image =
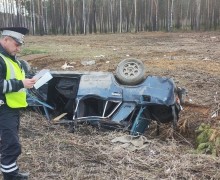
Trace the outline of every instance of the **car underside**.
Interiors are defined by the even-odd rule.
[[[156,76],[149,76],[145,77],[142,69],[140,72],[140,61],[130,60],[124,60],[117,70],[115,74],[108,72],[85,72],[63,71],[52,71],[50,72],[53,77],[49,82],[37,89],[34,88],[28,91],[28,101],[30,107],[42,109],[48,120],[50,120],[62,114],[65,114],[59,119],[58,123],[64,123],[69,124],[72,130],[76,129],[77,124],[83,122],[87,122],[92,125],[113,129],[121,129],[128,130],[133,135],[143,134],[150,125],[152,121],[156,121],[158,123],[167,123],[172,122],[173,126],[175,127],[177,123],[181,109],[180,100],[180,92],[181,88],[177,88],[172,78]]]

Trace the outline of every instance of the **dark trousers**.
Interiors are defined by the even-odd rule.
[[[21,153],[21,146],[20,144],[18,135],[20,120],[19,110],[10,108],[5,105],[0,107],[0,148],[1,160],[0,167],[3,174],[10,174],[12,175],[17,173],[18,171],[18,167],[16,162],[18,157]]]

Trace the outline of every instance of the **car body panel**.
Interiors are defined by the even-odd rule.
[[[44,101],[51,107],[55,107],[49,112],[57,111],[60,113],[65,112],[65,108],[67,105],[70,112],[67,119],[73,121],[74,123],[80,120],[95,122],[105,120],[105,123],[110,125],[117,124],[127,127],[129,126],[136,131],[137,128],[132,127],[134,121],[139,121],[136,117],[144,117],[144,115],[140,115],[140,112],[147,112],[143,110],[144,108],[152,109],[152,113],[148,116],[155,120],[160,121],[160,115],[154,115],[157,109],[153,107],[159,107],[159,109],[165,109],[165,113],[169,114],[167,120],[161,122],[166,122],[173,121],[174,118],[178,117],[179,109],[172,110],[172,106],[177,106],[176,95],[175,91],[176,87],[174,81],[170,78],[155,76],[147,76],[146,79],[137,85],[123,85],[118,82],[113,73],[107,72],[91,72],[57,71],[51,71],[53,79],[39,89],[34,91],[44,96]],[[33,107],[33,101],[29,101],[29,105]],[[172,114],[177,113],[176,117]],[[39,99],[39,96],[34,97]],[[141,128],[142,130],[146,128]]]

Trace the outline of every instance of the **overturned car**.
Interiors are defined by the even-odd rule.
[[[78,123],[87,122],[93,125],[109,128],[117,128],[127,130],[133,135],[143,134],[153,120],[159,123],[165,123],[172,122],[173,127],[176,127],[181,109],[181,105],[183,89],[177,88],[173,80],[169,78],[156,76],[149,76],[145,77],[145,72],[143,63],[136,59],[125,59],[118,64],[115,74],[108,72],[87,72],[65,71],[52,71],[50,72],[53,77],[49,82],[37,89],[34,88],[28,91],[28,103],[30,107],[37,107],[41,109],[49,120],[61,114],[64,114],[59,123],[66,123],[70,124],[71,129],[74,130]]]

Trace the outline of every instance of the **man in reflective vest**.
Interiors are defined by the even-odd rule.
[[[28,174],[19,172],[19,169],[17,163],[17,159],[21,152],[21,147],[18,135],[20,120],[19,114],[19,110],[27,106],[26,97],[26,88],[32,88],[36,81],[35,79],[25,79],[25,73],[20,63],[16,59],[16,55],[20,50],[21,47],[24,42],[24,35],[28,33],[29,29],[22,27],[8,27],[6,28],[0,28],[2,32],[0,40],[0,153],[1,157],[0,168],[4,178],[4,180],[24,180],[28,179]]]

